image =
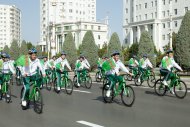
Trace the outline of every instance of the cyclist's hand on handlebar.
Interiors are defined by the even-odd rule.
[[[132,76],[134,76],[132,75],[134,74],[129,72],[129,75]]]
[[[43,74],[43,77],[46,77],[46,74]]]

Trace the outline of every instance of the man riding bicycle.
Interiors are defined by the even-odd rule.
[[[104,61],[103,68],[105,68],[107,77],[108,77],[109,81],[111,81],[111,86],[110,84],[109,89],[106,94],[107,97],[110,97],[111,92],[111,88],[116,85],[117,81],[119,82],[119,85],[121,85],[123,81],[123,77],[119,75],[120,70],[121,70],[131,75],[132,75],[125,66],[120,60],[119,55],[120,57],[120,53],[118,51],[114,51],[112,54],[110,59],[108,59],[105,63]]]
[[[161,62],[160,71],[161,75],[165,77],[164,78],[163,84],[168,87],[168,85],[167,81],[171,79],[172,79],[173,74],[174,75],[172,71],[172,67],[173,69],[174,67],[180,70],[180,71],[184,71],[183,70],[175,61],[173,57],[173,52],[172,50],[168,50],[166,53],[166,54],[165,58],[164,56]],[[173,95],[174,93],[174,92],[172,88],[170,91]]]
[[[81,55],[79,58],[80,59],[76,61],[75,68],[77,76],[77,85],[79,88],[80,84],[80,76],[81,74],[85,74],[86,73],[86,69],[90,69],[90,65],[87,64],[89,64],[85,58],[85,57]]]
[[[153,69],[153,66],[149,59],[147,54],[144,54],[142,58],[141,58],[139,62],[139,66],[140,76],[147,70],[147,68],[149,68]],[[139,77],[138,81],[140,82],[140,77]]]
[[[56,60],[55,64],[56,70],[57,84],[58,85],[57,88],[58,92],[60,92],[61,76],[61,73],[62,75],[64,68],[65,70],[65,67],[66,65],[70,72],[71,70],[71,68],[67,59],[66,60],[66,55],[67,55],[64,51],[61,53],[61,57]]]
[[[21,71],[22,71],[24,86],[24,93],[22,99],[22,103],[20,104],[24,107],[26,107],[28,103],[27,100],[26,100],[29,95],[30,89],[30,83],[31,81],[35,81],[37,82],[37,86],[40,87],[42,84],[42,78],[39,71],[41,71],[41,72],[44,78],[46,76],[45,73],[45,72],[41,64],[39,59],[37,59],[37,50],[34,48],[30,50],[29,51],[28,53],[29,55],[24,56],[24,61],[21,57],[20,60],[20,62],[24,62],[23,66]]]
[[[15,71],[13,66],[10,64],[12,64],[9,60],[9,55],[6,53],[2,53],[1,56],[3,61],[2,66],[2,68],[0,76],[0,89],[1,91],[1,86],[5,80],[6,79],[10,80],[10,73],[14,75],[15,75]]]

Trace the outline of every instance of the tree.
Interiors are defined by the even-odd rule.
[[[111,37],[110,41],[108,45],[108,56],[112,56],[111,55],[113,52],[114,51],[116,50],[120,52],[121,53],[122,53],[122,49],[121,45],[120,40],[117,33],[113,33]]]
[[[40,45],[37,45],[36,48],[38,56],[42,56],[42,52],[41,47]]]
[[[20,47],[21,51],[20,49],[20,55],[27,55],[28,54],[28,50],[26,41],[24,39],[21,44],[21,49]]]
[[[80,48],[81,53],[87,58],[90,64],[93,68],[93,70],[95,66],[96,66],[98,58],[98,47],[95,43],[94,37],[92,31],[87,31],[83,39],[82,44]]]
[[[72,67],[76,66],[75,65],[75,61],[77,60],[77,51],[73,37],[72,33],[70,33],[72,32],[68,33],[65,39],[63,46],[63,52],[64,50],[67,54],[67,58]]]
[[[10,55],[13,60],[19,59],[18,58],[20,55],[20,47],[17,40],[13,40],[13,42],[11,44],[10,51]]]
[[[182,21],[179,31],[177,35],[176,44],[176,54],[175,52],[177,60],[177,61],[181,63],[180,64],[184,67],[190,67],[190,35],[189,37],[190,33],[190,11],[188,11],[185,15]]]
[[[105,42],[103,46],[101,50],[100,48],[98,51],[98,56],[101,58],[106,55],[108,46],[107,45]]]
[[[6,44],[3,50],[3,52],[5,52],[9,54],[10,52],[10,50],[8,46]]]
[[[143,31],[145,32],[142,32],[139,44],[139,48],[138,55],[140,58],[143,54],[147,54],[148,55],[150,60],[154,66],[156,66],[155,51],[153,40],[151,38],[148,32],[147,31]]]
[[[139,45],[136,41],[135,43],[133,43],[129,49],[129,57],[132,57],[134,55],[138,56],[136,55],[138,55]],[[127,59],[129,60],[131,58]]]
[[[35,47],[31,42],[27,42],[27,46],[28,50],[34,48]]]

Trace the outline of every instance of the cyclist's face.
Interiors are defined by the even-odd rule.
[[[30,56],[31,60],[35,60],[37,58],[37,54],[31,54]]]
[[[80,58],[81,63],[84,59],[82,58]]]
[[[66,55],[61,55],[61,58],[64,59],[66,58]]]
[[[56,57],[53,57],[54,62],[56,59]]]
[[[119,59],[119,55],[115,55],[114,58],[115,61],[118,61]]]
[[[44,58],[44,61],[47,61],[47,58]]]
[[[169,53],[169,57],[172,58],[173,58],[173,53]]]

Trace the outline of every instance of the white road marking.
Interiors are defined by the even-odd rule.
[[[89,126],[90,127],[105,127],[100,125],[95,124],[85,121],[75,121],[78,123]]]
[[[86,91],[78,90],[74,90],[72,91],[84,93],[89,93],[90,94],[92,92]],[[60,88],[63,90],[65,90],[65,88]]]

